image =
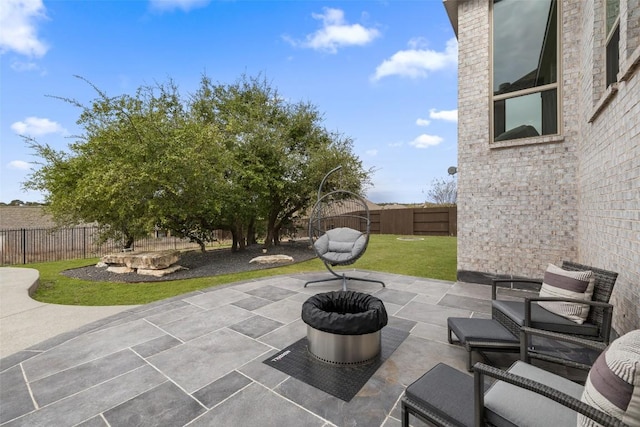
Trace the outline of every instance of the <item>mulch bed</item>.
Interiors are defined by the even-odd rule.
[[[291,256],[295,263],[305,261],[316,257],[315,252],[310,248],[308,240],[283,242],[268,249],[268,254],[262,254],[262,245],[253,245],[240,252],[232,252],[229,248],[209,250],[203,253],[198,250],[186,252],[182,254],[177,264],[186,268],[163,277],[146,276],[133,273],[125,273],[121,274],[109,272],[103,267],[90,266],[68,270],[61,273],[66,276],[86,280],[96,281],[133,283],[138,282],[154,282],[198,278],[271,268],[286,265],[282,263],[276,264],[269,264],[249,263],[250,260],[258,256],[283,254]]]

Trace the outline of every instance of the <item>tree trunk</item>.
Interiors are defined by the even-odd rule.
[[[238,250],[238,237],[235,229],[233,228],[231,228],[232,240],[232,244],[231,251],[233,252],[237,252]]]
[[[250,245],[257,244],[256,234],[255,225],[255,218],[252,218],[249,224],[247,234],[247,245]]]
[[[128,250],[132,248],[134,241],[135,240],[133,236],[129,235],[125,235],[126,241],[124,245],[124,250]]]
[[[265,248],[269,248],[272,244],[276,244],[277,239],[275,230],[277,218],[277,212],[272,211],[269,215],[267,222],[267,236],[265,240]]]
[[[281,223],[278,223],[278,225],[274,227],[274,235],[273,237],[274,245],[279,245],[280,243],[280,237]]]

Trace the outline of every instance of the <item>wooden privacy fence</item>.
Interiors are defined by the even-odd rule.
[[[414,208],[406,208],[382,210],[370,210],[371,228],[371,233],[378,234],[415,235],[440,236],[457,236],[457,207]]]
[[[92,226],[60,229],[22,229],[0,230],[0,265],[28,264],[29,263],[97,257],[114,252],[119,252],[122,248],[122,242],[110,241],[99,243],[97,229]],[[432,236],[457,236],[457,207],[443,207],[441,208],[410,208],[375,210],[370,211],[370,231],[374,234],[419,235]],[[154,251],[168,249],[200,248],[197,244],[188,242],[190,241],[158,233],[154,236],[150,236],[135,241],[134,249],[140,251]],[[283,230],[283,237],[298,238],[307,238],[308,220],[301,220],[290,231]],[[221,230],[216,230],[219,242],[230,238],[229,233]],[[341,224],[335,226],[350,226],[357,229],[362,228],[355,224]]]

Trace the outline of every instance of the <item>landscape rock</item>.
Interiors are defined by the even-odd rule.
[[[279,254],[280,255],[271,255],[259,256],[254,258],[249,261],[249,263],[269,264],[282,263],[292,262],[295,260],[291,256]]]
[[[109,266],[107,269],[108,272],[120,274],[131,273],[135,272],[135,270],[129,267],[123,266]]]
[[[180,256],[180,252],[175,250],[166,250],[168,251],[145,252],[136,253],[134,252],[108,254],[102,257],[101,261],[110,265],[124,265],[132,269],[160,270],[165,269],[178,262]]]
[[[158,277],[163,277],[174,272],[185,269],[185,268],[179,265],[174,265],[164,269],[137,269],[137,274]]]

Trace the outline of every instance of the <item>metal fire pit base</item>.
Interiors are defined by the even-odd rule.
[[[320,360],[329,363],[342,365],[366,363],[374,359],[380,354],[381,346],[381,331],[359,335],[342,335],[321,331],[312,327],[307,324],[307,333],[308,349],[311,355]]]

